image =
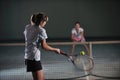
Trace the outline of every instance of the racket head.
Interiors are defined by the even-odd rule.
[[[77,69],[88,71],[92,70],[94,66],[94,64],[93,59],[86,55],[82,56],[84,55],[74,55],[75,58],[71,58],[66,52],[62,51],[60,51],[60,55],[61,54],[69,58],[69,59]]]
[[[74,59],[74,64],[76,68],[82,70],[89,71],[93,69],[94,65],[93,59],[89,57],[86,55],[83,56],[79,55],[75,57],[77,58]]]

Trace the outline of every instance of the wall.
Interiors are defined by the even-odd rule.
[[[23,33],[25,25],[29,23],[29,19],[32,13],[39,12],[45,12],[49,17],[49,21],[46,26],[45,28],[46,28],[49,38],[68,38],[70,37],[70,33],[75,21],[80,21],[81,25],[85,30],[85,36],[88,37],[120,37],[120,27],[119,29],[120,21],[120,1],[114,0],[1,0],[0,3],[0,40],[19,40],[24,39]]]

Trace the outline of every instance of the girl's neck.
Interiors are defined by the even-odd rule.
[[[40,26],[39,24],[39,28],[42,28],[41,24]]]

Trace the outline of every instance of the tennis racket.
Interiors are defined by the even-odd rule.
[[[76,68],[82,70],[89,71],[93,69],[94,65],[93,59],[86,55],[82,55],[78,54],[79,55],[74,55],[72,59],[66,52],[62,51],[60,51],[60,53],[68,58],[73,64]]]

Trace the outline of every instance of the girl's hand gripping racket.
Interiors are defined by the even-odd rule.
[[[94,65],[93,59],[86,55],[84,54],[83,56],[82,54],[74,55],[74,59],[69,56],[66,52],[62,51],[60,51],[61,54],[69,58],[69,59],[77,69],[88,71],[91,71],[89,70],[93,69]]]
[[[64,51],[60,51],[60,55],[61,54],[67,57],[68,57],[68,58],[74,65],[74,61],[73,58],[72,58],[65,52]]]

